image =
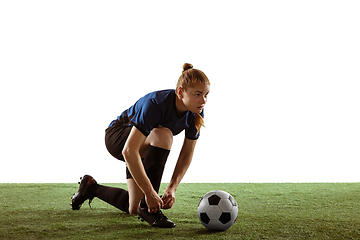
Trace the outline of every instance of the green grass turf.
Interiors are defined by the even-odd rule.
[[[95,198],[90,209],[86,201],[79,211],[71,211],[70,206],[70,198],[77,190],[78,184],[0,184],[0,239],[360,239],[360,183],[282,183],[278,184],[270,183],[254,183],[181,184],[177,192],[176,205],[171,209],[163,212],[178,225],[172,229],[161,229],[151,227],[134,217],[121,212],[115,208]],[[221,232],[210,232],[202,226],[197,217],[197,205],[202,195],[209,191],[217,189],[224,190],[233,195],[239,206],[239,214],[236,223],[228,230]],[[127,188],[125,184],[108,184],[112,186]],[[161,191],[165,189],[166,185],[162,184]]]

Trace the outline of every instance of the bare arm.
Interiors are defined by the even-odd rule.
[[[145,195],[145,198],[150,212],[154,212],[158,211],[162,207],[163,203],[161,199],[156,192],[153,187],[146,173],[141,160],[140,152],[140,148],[143,144],[146,138],[136,127],[133,127],[128,138],[126,142],[122,153],[133,178],[136,183]]]
[[[191,163],[195,147],[197,140],[192,140],[185,138],[179,157],[170,182],[167,188],[164,193],[163,199],[164,203],[164,207],[163,208],[167,209],[172,207],[175,201],[175,193],[180,183],[188,169]]]

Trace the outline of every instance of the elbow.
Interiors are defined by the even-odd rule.
[[[133,148],[129,147],[124,147],[122,151],[122,155],[126,163],[128,163],[129,159],[133,159],[133,158],[138,156],[139,155],[139,151]]]
[[[122,155],[124,158],[126,162],[126,158],[127,160],[131,154],[131,149],[130,148],[126,148],[124,147],[122,151]]]

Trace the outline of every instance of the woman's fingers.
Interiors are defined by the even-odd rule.
[[[173,196],[169,195],[165,195],[162,199],[164,203],[162,208],[164,209],[168,209],[172,207],[175,202],[175,198]]]
[[[150,196],[146,196],[145,200],[146,200],[148,206],[148,210],[150,213],[154,213],[160,211],[164,204],[162,199],[156,194]]]

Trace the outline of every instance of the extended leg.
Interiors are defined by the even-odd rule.
[[[129,192],[126,190],[119,188],[111,187],[100,185],[99,184],[94,188],[95,194],[95,196],[102,200],[119,209],[124,212],[129,213]]]
[[[71,205],[73,210],[79,210],[84,201],[89,200],[89,204],[95,196],[102,200],[127,213],[129,213],[129,192],[123,189],[119,188],[110,187],[97,184],[94,178],[88,175],[86,175],[81,178],[81,180],[78,192],[73,195]]]

